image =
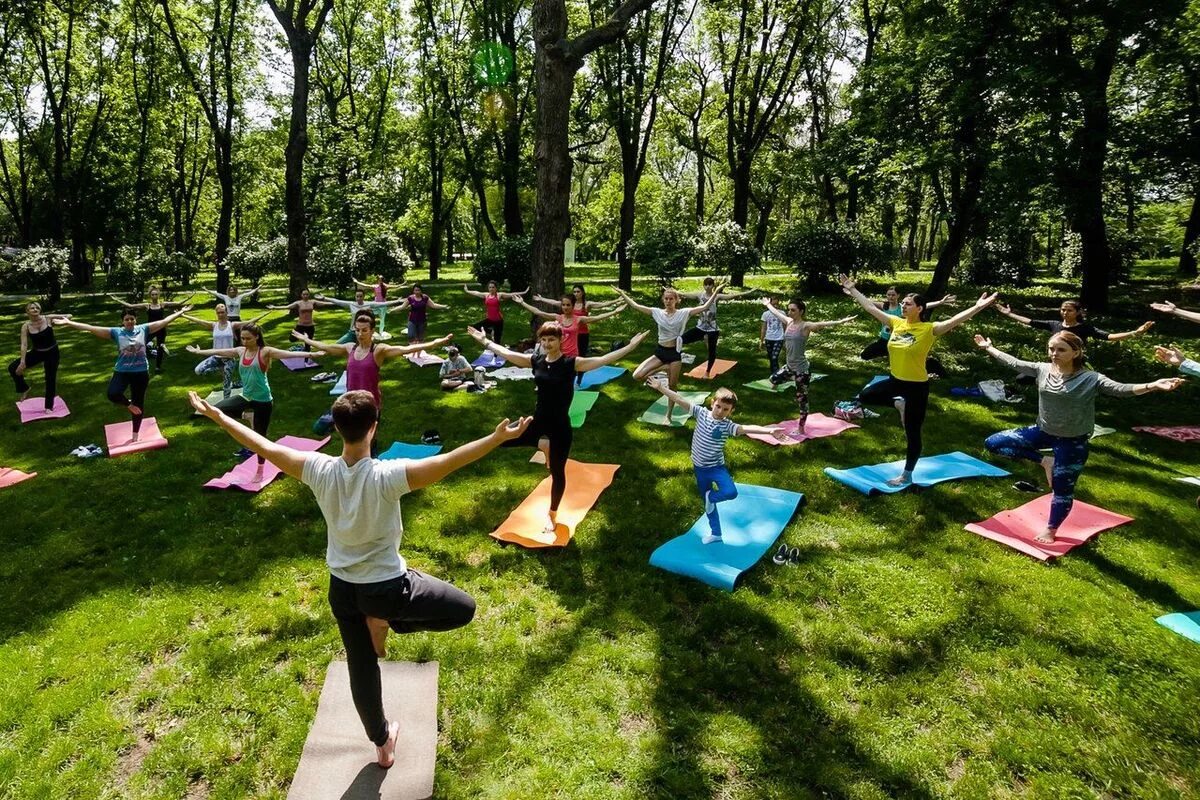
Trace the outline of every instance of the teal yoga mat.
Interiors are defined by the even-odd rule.
[[[824,468],[825,474],[838,481],[867,495],[899,492],[912,485],[929,486],[946,481],[972,477],[1000,477],[1010,475],[1008,471],[960,452],[954,452],[935,456],[922,458],[918,460],[911,485],[896,487],[887,485],[887,481],[900,475],[904,466],[904,460],[847,469]]]
[[[573,395],[569,411],[570,422],[573,428],[580,428],[584,424],[587,414],[595,404],[601,394],[599,392],[583,391],[575,391]]]
[[[345,371],[343,371],[334,386],[330,389],[329,394],[333,396],[339,396],[347,392],[347,375]]]
[[[578,386],[583,389],[588,389],[602,385],[624,374],[627,370],[623,367],[619,367],[611,366],[602,366],[584,373],[581,381]]]
[[[443,445],[412,444],[401,442],[396,442],[377,457],[381,460],[404,459],[417,460],[438,454],[443,449]]]
[[[765,378],[743,384],[747,388],[763,391],[779,393],[795,391],[795,383],[792,379],[778,385],[773,385],[768,378]],[[821,379],[827,377],[827,374],[813,373],[810,377],[810,383]]]
[[[1156,622],[1178,634],[1200,644],[1200,611],[1167,614],[1157,618]]]
[[[718,504],[724,541],[704,545],[700,538],[711,532],[707,516],[702,513],[687,532],[663,544],[652,553],[649,564],[667,571],[694,578],[717,588],[732,591],[738,578],[755,564],[772,547],[804,498],[801,493],[761,486],[734,483],[739,493],[735,499]],[[699,504],[700,500],[697,494],[694,501]]]
[[[656,425],[667,426],[666,414],[668,402],[666,396],[660,396],[638,419],[643,422]],[[693,404],[702,404],[708,397],[709,392],[690,392],[686,391],[677,393]],[[677,407],[673,410],[671,427],[682,427],[690,417]]]

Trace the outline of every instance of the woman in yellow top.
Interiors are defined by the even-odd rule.
[[[926,359],[937,337],[944,335],[995,302],[998,294],[983,293],[975,304],[944,321],[936,323],[924,321],[928,303],[920,294],[908,294],[900,303],[901,317],[888,315],[855,287],[854,281],[844,274],[838,277],[845,293],[851,296],[870,314],[892,330],[887,344],[891,377],[868,386],[858,395],[860,403],[893,404],[899,412],[906,436],[906,457],[903,474],[887,482],[893,486],[902,486],[911,483],[913,471],[922,451],[921,431],[928,407],[929,387]]]

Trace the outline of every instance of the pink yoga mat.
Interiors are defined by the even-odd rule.
[[[69,409],[61,397],[55,396],[53,403],[53,409],[48,412],[44,409],[44,397],[29,398],[16,404],[20,414],[21,422],[26,423],[39,420],[67,417],[70,413]]]
[[[443,363],[445,359],[422,350],[416,353],[411,353],[405,356],[409,362],[421,367]]]
[[[260,491],[283,473],[278,467],[268,461],[264,463],[262,482],[257,483],[251,482],[257,469],[257,456],[251,455],[221,477],[210,480],[204,484],[204,488],[224,489],[236,488],[255,493]],[[319,440],[287,435],[278,440],[279,444],[298,450],[309,452],[318,450],[330,441],[330,437]]]
[[[14,468],[6,468],[0,467],[0,488],[5,488],[35,477],[38,473],[26,473]]]
[[[290,371],[297,371],[315,368],[319,366],[318,362],[306,356],[292,358],[280,359],[280,362]]]
[[[810,439],[833,436],[850,429],[860,427],[855,424],[819,413],[814,413],[809,416],[806,422],[804,434],[799,434],[797,421],[793,418],[777,423],[778,427],[784,428],[789,439],[782,441],[770,435],[760,434],[747,434],[747,437],[769,444],[776,445],[791,446]]]
[[[132,433],[132,421],[110,424],[105,426],[105,434],[109,457],[114,457],[126,454],[156,449],[165,448],[168,443],[159,430],[156,419],[148,417],[143,419],[138,442],[129,443]]]
[[[1060,556],[1108,529],[1132,522],[1134,519],[1076,500],[1066,521],[1060,526],[1054,544],[1037,543],[1034,538],[1045,529],[1052,495],[1046,494],[1012,510],[1003,511],[983,522],[966,524],[966,530],[1009,546],[1021,552],[1043,561]]]
[[[1192,426],[1178,426],[1174,427],[1158,426],[1141,426],[1132,428],[1135,431],[1149,433],[1181,442],[1200,442],[1200,427]]]
[[[699,379],[714,378],[721,375],[736,366],[737,362],[735,361],[720,359],[715,359],[711,374],[706,376],[707,359],[699,361],[698,365],[686,373],[687,377],[695,379]]]

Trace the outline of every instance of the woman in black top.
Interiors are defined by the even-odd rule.
[[[57,319],[68,319],[70,315],[53,314],[43,315],[39,303],[31,302],[26,305],[27,320],[20,328],[20,356],[7,366],[19,396],[19,401],[24,401],[31,388],[24,377],[27,369],[40,364],[44,366],[45,382],[45,409],[48,413],[53,410],[60,356],[51,322]]]
[[[532,423],[521,436],[503,443],[505,447],[536,447],[542,451],[551,474],[551,494],[547,520],[543,533],[550,537],[555,536],[557,511],[566,487],[565,467],[573,440],[569,411],[573,396],[575,375],[614,363],[634,350],[650,332],[644,331],[634,336],[628,345],[600,357],[573,357],[564,355],[561,348],[562,330],[558,322],[546,322],[537,330],[542,352],[531,355],[514,351],[489,340],[483,332],[473,327],[468,327],[468,332],[479,344],[504,358],[516,367],[533,368],[536,398]]]
[[[1082,304],[1073,300],[1065,300],[1060,307],[1061,320],[1037,320],[1014,313],[1009,305],[997,302],[994,307],[1003,315],[1019,323],[1037,329],[1047,331],[1052,335],[1062,332],[1069,332],[1079,337],[1086,346],[1090,338],[1108,341],[1120,341],[1146,332],[1155,324],[1150,320],[1133,330],[1117,333],[1110,333],[1097,327],[1084,319],[1084,310]]]

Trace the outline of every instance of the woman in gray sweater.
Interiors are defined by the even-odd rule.
[[[984,441],[989,452],[1039,462],[1044,469],[1053,494],[1047,527],[1035,540],[1040,543],[1054,543],[1058,529],[1068,515],[1073,504],[1074,488],[1088,456],[1088,440],[1094,429],[1095,400],[1099,393],[1115,397],[1130,397],[1156,391],[1172,391],[1182,384],[1182,378],[1172,378],[1137,384],[1119,383],[1084,367],[1083,341],[1071,332],[1060,332],[1051,337],[1048,343],[1049,363],[1023,361],[994,348],[989,340],[979,335],[974,337],[978,346],[1006,366],[1036,379],[1039,399],[1038,419],[1035,425],[996,433]],[[1042,456],[1041,448],[1049,448],[1052,455]]]

